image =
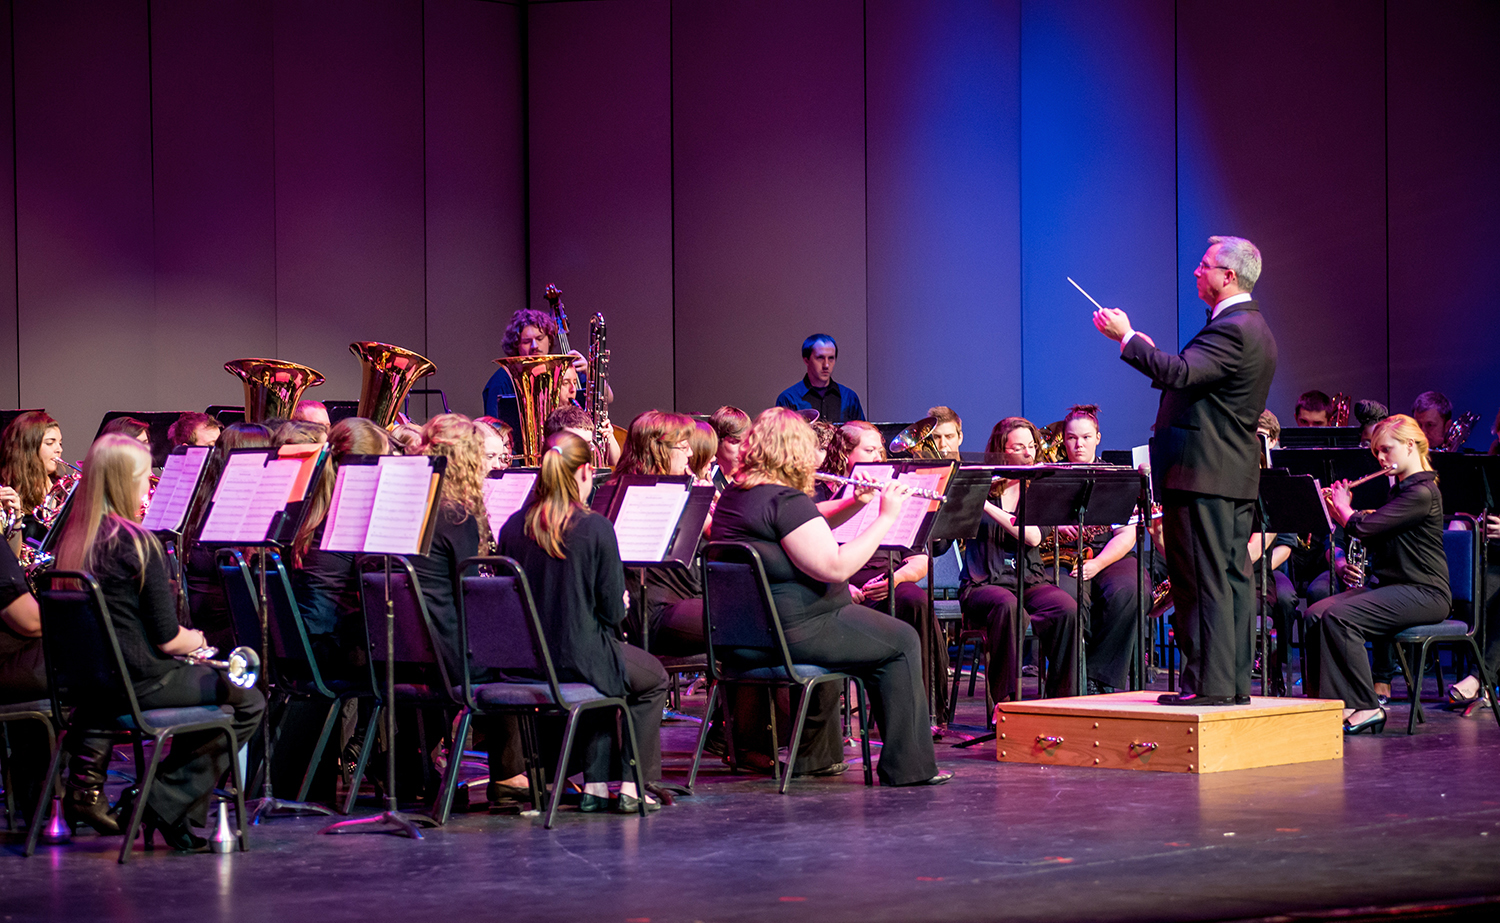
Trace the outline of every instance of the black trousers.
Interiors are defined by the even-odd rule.
[[[1086,632],[1086,656],[1087,678],[1100,685],[1121,689],[1128,688],[1131,661],[1138,651],[1138,604],[1137,559],[1132,553],[1106,567],[1084,586],[1088,594],[1084,604]],[[1064,574],[1060,584],[1066,589],[1076,592],[1076,579]]]
[[[1249,571],[1248,550],[1254,501],[1168,490],[1164,492],[1164,536],[1175,611],[1173,622],[1176,641],[1183,654],[1181,687],[1184,692],[1212,696],[1250,695],[1253,648],[1254,591]]]
[[[159,765],[149,804],[166,824],[172,824],[184,818],[200,826],[206,824],[207,808],[214,786],[229,769],[233,754],[224,735],[216,730],[175,735],[169,751]],[[205,666],[183,663],[161,677],[136,683],[136,695],[142,709],[206,705],[230,705],[233,709],[232,727],[239,743],[244,745],[259,727],[265,707],[265,699],[258,689],[244,689],[229,683],[224,671]]]
[[[652,606],[649,614],[651,622],[651,653],[660,656],[688,656],[705,653],[706,648],[702,614],[703,603],[700,596]]]
[[[930,690],[929,711],[933,710],[936,704],[946,708],[949,663],[947,638],[940,633],[927,597],[927,590],[913,582],[904,582],[897,585],[894,596],[894,612],[889,599],[865,603],[869,608],[893,614],[895,618],[911,626],[917,631],[921,644],[922,667],[927,686]],[[848,582],[859,587],[872,578],[885,575],[885,568],[867,568],[856,573]]]
[[[1484,602],[1485,626],[1484,652],[1487,665],[1493,679],[1500,671],[1500,563],[1493,562],[1486,568],[1487,597]],[[1489,554],[1494,555],[1498,553],[1492,545]]]
[[[1078,666],[1074,651],[1079,629],[1078,606],[1067,591],[1050,583],[1026,586],[1025,606],[1043,655],[1049,662],[1045,687],[1048,697],[1074,696],[1078,681]],[[1014,640],[1018,635],[1016,597],[1013,585],[965,586],[961,594],[961,605],[966,623],[986,630],[989,658],[987,681],[990,692],[996,701],[1006,701],[1012,697],[1021,667]]]
[[[1298,615],[1298,603],[1295,588],[1291,580],[1283,572],[1272,570],[1271,576],[1275,594],[1269,599],[1269,615],[1276,632],[1276,658],[1278,663],[1285,663],[1291,625]],[[1260,578],[1260,571],[1257,565],[1252,564],[1256,593],[1256,613],[1267,611],[1267,601]]]
[[[1307,610],[1308,666],[1306,685],[1310,694],[1320,698],[1341,699],[1346,707],[1358,710],[1374,709],[1378,706],[1370,664],[1365,651],[1365,641],[1390,636],[1406,628],[1441,622],[1450,611],[1451,601],[1446,593],[1430,586],[1393,585],[1383,587],[1354,589],[1326,598]]]

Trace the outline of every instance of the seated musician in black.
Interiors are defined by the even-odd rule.
[[[12,704],[49,699],[49,693],[41,637],[41,620],[37,602],[31,593],[24,572],[8,544],[0,542],[0,704]],[[50,759],[45,728],[40,722],[10,722],[6,727],[10,742],[9,777],[23,817],[31,818]],[[102,773],[93,785],[69,786],[65,811],[72,807],[70,821],[102,822],[108,828],[99,832],[118,833],[118,827],[108,813],[110,804],[102,798]]]
[[[1442,537],[1443,525],[1442,500],[1428,456],[1427,438],[1414,419],[1405,415],[1393,415],[1375,426],[1371,449],[1383,468],[1391,469],[1396,481],[1388,501],[1376,511],[1354,511],[1351,505],[1351,492],[1344,480],[1332,485],[1328,506],[1332,518],[1368,547],[1370,585],[1345,591],[1315,604],[1307,611],[1309,652],[1308,694],[1344,701],[1345,734],[1382,731],[1387,717],[1377,699],[1364,642],[1373,638],[1387,638],[1405,628],[1441,622],[1451,610],[1451,594]]]
[[[998,482],[986,504],[978,536],[965,544],[960,596],[965,622],[986,630],[989,655],[987,683],[996,702],[1012,699],[1021,667],[1014,648],[1017,636],[1016,555],[1019,526],[1016,511],[1020,490],[1019,480]],[[1020,562],[1025,583],[1025,608],[1048,663],[1046,692],[1049,697],[1073,695],[1078,682],[1077,659],[1073,654],[1079,627],[1078,606],[1068,592],[1048,582],[1037,548],[1042,538],[1040,527],[1027,526]],[[1027,466],[1034,464],[1040,439],[1036,427],[1024,418],[1008,417],[996,424],[985,451],[1006,465]]]
[[[1500,671],[1500,516],[1490,514],[1484,518],[1482,540],[1489,543],[1486,579],[1488,595],[1479,611],[1486,620],[1484,654],[1492,680]],[[1450,704],[1457,708],[1466,709],[1478,703],[1481,697],[1481,679],[1477,673],[1472,673],[1462,680],[1449,686],[1447,693]],[[1491,701],[1490,706],[1497,704]]]

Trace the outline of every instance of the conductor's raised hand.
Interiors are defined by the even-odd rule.
[[[1123,310],[1111,308],[1104,308],[1094,312],[1092,318],[1094,326],[1104,335],[1117,342],[1122,340],[1131,332],[1132,328],[1127,314]]]

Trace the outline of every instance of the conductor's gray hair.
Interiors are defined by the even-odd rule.
[[[1219,244],[1218,265],[1235,272],[1239,289],[1247,293],[1252,291],[1262,270],[1262,258],[1259,249],[1247,239],[1230,236],[1213,236],[1208,239],[1210,244]]]

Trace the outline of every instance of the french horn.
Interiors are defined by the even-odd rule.
[[[259,424],[270,417],[290,418],[305,389],[324,384],[324,376],[312,368],[283,360],[260,358],[246,358],[229,361],[224,366],[226,371],[241,379],[245,389],[245,421]]]

